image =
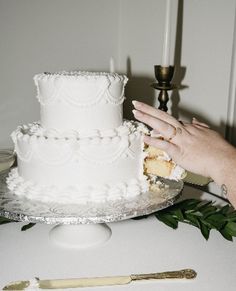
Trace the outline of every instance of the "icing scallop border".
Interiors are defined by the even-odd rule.
[[[92,136],[90,131],[90,137],[84,137],[78,132],[74,131],[61,136],[57,131],[49,131],[50,133],[48,136],[48,130],[43,129],[38,123],[20,126],[11,134],[15,145],[15,151],[20,160],[28,163],[33,157],[38,159],[45,164],[52,165],[62,165],[71,160],[77,161],[83,159],[91,163],[99,165],[104,165],[114,163],[119,159],[128,157],[132,159],[134,158],[134,153],[132,150],[132,145],[136,140],[140,140],[144,132],[148,130],[143,124],[137,122],[127,121],[124,125],[116,129],[101,131],[96,131],[94,136]],[[108,151],[104,154],[99,155],[100,146],[112,145],[116,145],[115,150]],[[50,144],[61,149],[52,154],[48,154],[48,152],[43,150],[45,145]],[[97,146],[95,151],[93,146]]]
[[[125,98],[124,95],[124,88],[128,80],[128,78],[124,75],[119,75],[116,73],[108,73],[85,72],[81,71],[75,72],[64,72],[52,73],[43,73],[35,75],[33,79],[36,86],[37,91],[37,95],[36,97],[43,106],[54,103],[63,99],[64,102],[76,107],[87,107],[95,105],[101,102],[110,103],[114,105],[119,105],[123,103]],[[86,100],[86,103],[78,100],[74,99],[66,87],[66,80],[70,79],[72,78],[79,81],[99,81],[98,92],[96,96],[93,94],[91,98]],[[60,83],[57,88],[55,86],[53,91],[50,95],[50,97],[44,98],[40,92],[39,83],[41,80],[45,81],[56,80],[60,78]],[[110,85],[115,81],[124,83],[122,89],[120,96],[113,96],[109,89]],[[59,97],[59,95],[62,96],[64,97]]]

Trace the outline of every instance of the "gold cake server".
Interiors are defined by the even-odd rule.
[[[163,272],[159,273],[139,274],[135,274],[127,276],[100,277],[89,278],[67,279],[62,279],[44,280],[36,279],[39,288],[44,289],[59,289],[76,288],[87,287],[119,285],[129,284],[133,281],[147,280],[177,279],[193,279],[198,275],[195,271],[191,269],[183,269],[183,270]],[[9,284],[4,287],[3,290],[23,290],[30,286],[30,281],[17,281]]]
[[[202,175],[195,174],[191,172],[187,171],[185,172],[187,172],[186,176],[183,180],[184,182],[195,185],[200,186],[205,186],[209,184],[209,183],[213,181],[211,178],[202,176]]]

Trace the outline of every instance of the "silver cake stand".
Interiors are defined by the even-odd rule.
[[[124,220],[150,214],[172,205],[180,197],[183,186],[183,181],[162,180],[159,193],[150,192],[146,192],[131,199],[122,199],[114,201],[107,201],[103,203],[72,204],[48,203],[44,203],[40,201],[32,200],[18,196],[8,189],[6,184],[6,180],[9,170],[0,173],[0,215],[13,220],[34,223],[42,223],[56,225],[52,229],[49,234],[51,240],[60,245],[66,247],[86,248],[99,245],[107,241],[111,235],[111,230],[106,223],[109,223]]]

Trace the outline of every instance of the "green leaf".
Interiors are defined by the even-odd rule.
[[[236,210],[235,210],[231,212],[227,215],[227,219],[228,218],[232,221],[236,221]]]
[[[211,228],[215,228],[219,230],[220,229],[224,226],[225,222],[225,216],[222,214],[218,212],[219,213],[212,214],[206,217],[205,220],[207,222],[213,227]]]
[[[170,212],[180,221],[184,221],[184,217],[182,212],[181,209],[176,209]]]
[[[202,234],[207,241],[209,238],[210,233],[210,229],[204,224],[200,222],[200,229]]]
[[[206,219],[209,215],[214,214],[217,212],[217,207],[213,206],[208,206],[208,208],[203,211],[203,219]]]
[[[4,217],[0,217],[0,225],[3,224],[14,222],[17,222],[15,221]]]
[[[221,235],[226,239],[230,241],[233,241],[232,235],[229,234],[227,230],[226,231],[224,227],[223,229],[220,230]]]
[[[189,213],[190,214],[186,214],[185,217],[185,222],[188,222],[189,220],[189,224],[191,224],[196,227],[200,228],[200,223],[198,218],[193,215]]]
[[[222,215],[227,215],[227,213],[228,213],[230,209],[230,205],[228,204],[226,205],[220,209],[220,213],[224,214]]]
[[[154,215],[158,218],[157,219],[164,223],[170,227],[174,229],[177,229],[178,225],[178,221],[174,218],[173,217],[172,215],[167,213],[168,214],[161,213],[157,213]]]
[[[187,213],[192,213],[194,215],[198,217],[202,217],[203,216],[201,212],[199,211],[192,211]]]
[[[212,206],[212,201],[207,201],[209,202],[201,203],[201,205],[197,207],[198,211],[205,213],[204,212],[208,209],[211,204]],[[218,209],[214,206],[211,207],[215,207],[213,208]]]
[[[181,209],[186,210],[193,209],[198,205],[202,202],[201,201],[196,199],[188,199],[184,200],[176,204],[176,206],[177,206]]]
[[[30,223],[26,225],[24,225],[21,229],[21,231],[24,231],[33,227],[36,223]]]
[[[224,228],[230,235],[235,237],[236,235],[236,222],[228,222],[225,226]]]

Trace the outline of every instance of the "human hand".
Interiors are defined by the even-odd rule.
[[[216,132],[210,129],[208,125],[202,123],[195,119],[193,119],[192,123],[183,123],[177,120],[172,116],[167,113],[140,102],[134,101],[133,103],[136,110],[133,110],[135,118],[153,128],[155,132],[159,133],[165,138],[162,140],[154,137],[146,136],[144,138],[144,142],[148,144],[166,151],[175,162],[187,170],[217,180],[220,172],[222,176],[222,165],[226,166],[231,157],[236,157],[236,149],[228,143]]]

